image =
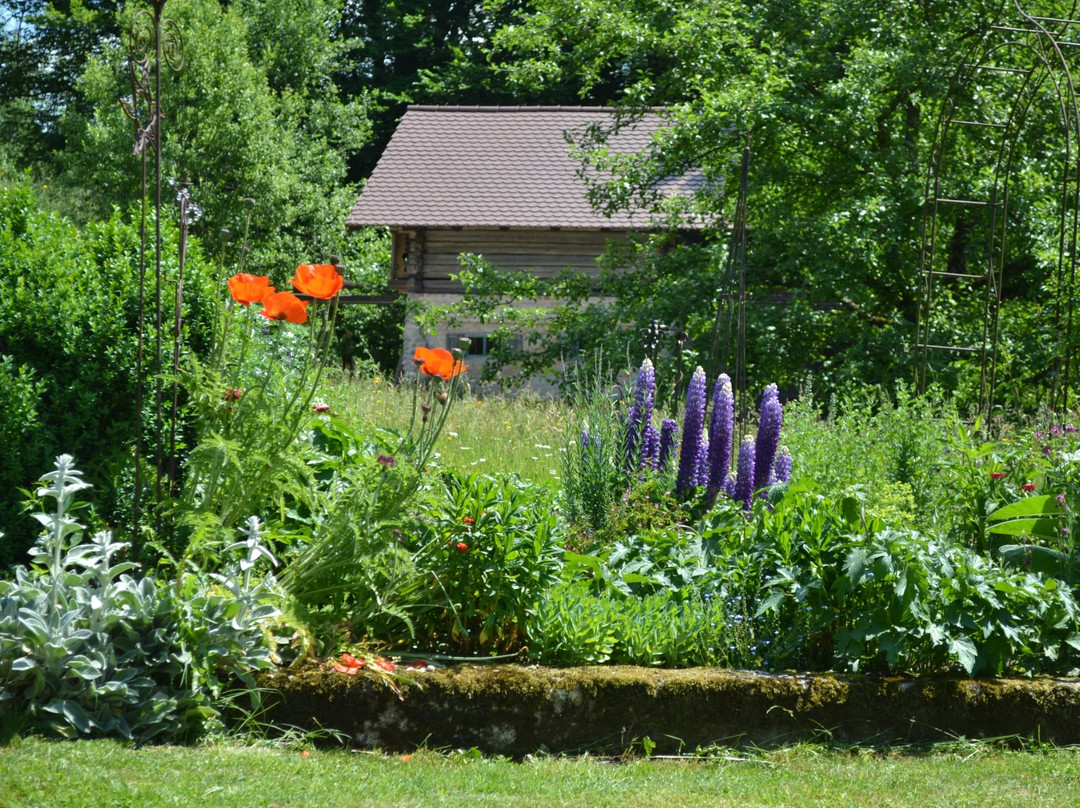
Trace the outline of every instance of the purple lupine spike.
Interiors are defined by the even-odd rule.
[[[724,482],[723,489],[727,497],[733,501],[735,498],[735,492],[737,479],[734,472],[729,472]]]
[[[584,452],[588,450],[590,445],[590,438],[587,424],[582,426],[580,441],[582,451]]]
[[[787,446],[784,446],[779,449],[774,465],[774,476],[776,482],[790,482],[793,464],[792,457]]]
[[[673,448],[678,430],[678,425],[676,420],[672,419],[664,419],[661,424],[659,443],[659,450],[657,462],[657,469],[661,471],[665,471]]]
[[[703,430],[697,458],[695,474],[695,486],[705,487],[708,483],[709,477],[709,445],[708,432]]]
[[[759,423],[755,447],[755,475],[753,483],[754,491],[768,485],[780,439],[783,416],[776,384],[770,384],[766,388],[761,401]]]
[[[651,423],[655,394],[655,372],[651,362],[647,357],[643,361],[636,378],[634,389],[634,400],[627,414],[625,441],[627,468],[641,467],[643,459],[642,450],[642,441],[645,427]]]
[[[642,441],[642,460],[644,465],[654,470],[657,468],[660,445],[660,434],[656,427],[651,424],[646,424]]]
[[[697,366],[691,378],[687,394],[680,451],[679,467],[675,489],[676,495],[684,495],[692,491],[696,483],[698,456],[700,450],[706,403],[706,377],[702,366]]]
[[[720,374],[713,391],[713,406],[709,430],[709,455],[707,489],[708,500],[712,502],[725,483],[730,469],[733,432],[734,432],[734,398],[730,377],[726,374]]]
[[[737,473],[734,493],[732,498],[736,501],[743,503],[744,510],[749,510],[752,504],[754,487],[755,471],[755,459],[756,451],[754,438],[748,435],[741,440],[737,464]]]

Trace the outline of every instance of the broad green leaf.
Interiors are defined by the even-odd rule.
[[[1042,495],[1043,496],[1026,497],[996,510],[987,517],[989,521],[1000,521],[1012,519],[1051,515],[1059,515],[1063,513],[1064,509],[1054,496]]]
[[[1047,518],[1022,518],[1003,522],[987,527],[989,533],[1000,535],[1011,535],[1015,536],[1026,535],[1048,538],[1059,538],[1061,526],[1057,519]]]
[[[956,638],[950,639],[947,645],[948,651],[956,656],[959,662],[967,674],[971,675],[974,670],[978,655],[975,645],[971,639],[967,637],[962,636]]]

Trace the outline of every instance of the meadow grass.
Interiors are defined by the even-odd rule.
[[[699,808],[703,806],[919,806],[925,808],[964,806],[1075,806],[1080,788],[1080,754],[1074,749],[1046,749],[1018,752],[987,744],[962,743],[930,753],[912,749],[855,750],[803,745],[756,753],[721,752],[709,758],[672,760],[572,758],[531,758],[519,763],[472,754],[419,751],[410,756],[231,745],[194,747],[150,746],[139,748],[112,740],[61,742],[27,739],[0,750],[0,806],[217,806],[410,806],[528,806],[534,808],[551,806]]]
[[[568,425],[575,423],[573,411],[560,400],[529,395],[478,397],[466,392],[455,401],[437,448],[437,463],[463,472],[480,471],[495,475],[514,474],[539,485],[557,488],[561,471],[560,454],[565,442]],[[353,423],[375,428],[406,429],[412,409],[413,388],[411,383],[395,384],[378,375],[350,377],[334,372],[325,381],[322,396],[338,415]]]

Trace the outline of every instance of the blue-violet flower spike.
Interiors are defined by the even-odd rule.
[[[769,384],[762,397],[759,423],[755,448],[755,475],[753,483],[754,491],[767,486],[780,440],[783,415],[776,384]]]
[[[755,471],[755,439],[748,435],[743,438],[740,446],[737,464],[737,473],[735,489],[733,500],[743,503],[744,509],[749,510],[752,504],[754,487]]]
[[[725,483],[731,466],[731,456],[734,427],[734,400],[731,382],[728,374],[721,374],[714,387],[713,396],[713,406],[709,430],[709,458],[708,479],[706,483],[708,500],[712,502]]]
[[[690,379],[685,408],[679,466],[675,490],[677,496],[688,494],[695,487],[697,467],[706,405],[706,377],[702,367],[698,366]]]
[[[657,470],[664,471],[667,469],[668,461],[673,450],[678,429],[678,425],[676,419],[664,419],[661,424],[659,443],[659,452],[657,464]]]

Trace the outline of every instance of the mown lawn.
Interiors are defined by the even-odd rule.
[[[418,806],[528,806],[534,808],[550,806],[702,808],[706,806],[903,806],[963,808],[967,806],[1075,806],[1080,804],[1080,749],[1053,749],[1019,752],[985,744],[960,743],[934,750],[840,750],[808,745],[746,755],[733,752],[706,759],[606,761],[588,757],[528,759],[522,763],[467,754],[423,751],[407,756],[227,745],[192,747],[133,747],[112,741],[49,742],[27,738],[0,750],[0,803],[4,806],[263,806]]]

